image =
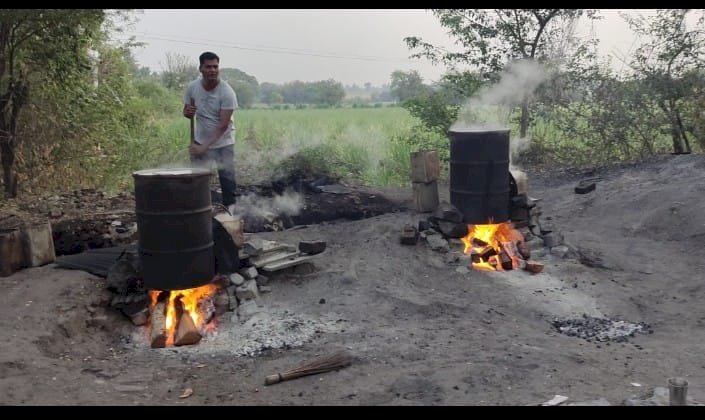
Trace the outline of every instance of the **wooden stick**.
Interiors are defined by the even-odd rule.
[[[265,378],[265,385],[272,385],[284,381],[315,374],[327,372],[348,366],[352,363],[352,357],[345,352],[341,351],[329,355],[316,358],[309,362],[294,369],[270,375]]]
[[[195,114],[194,116],[190,118],[190,138],[191,144],[195,144]],[[193,106],[195,105],[195,101],[193,97],[191,97],[190,100],[190,105]]]

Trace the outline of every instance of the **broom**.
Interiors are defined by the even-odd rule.
[[[272,385],[284,381],[310,375],[327,372],[348,366],[352,363],[353,357],[344,351],[339,351],[325,356],[321,356],[312,360],[311,361],[293,369],[267,376],[265,379],[265,385]]]

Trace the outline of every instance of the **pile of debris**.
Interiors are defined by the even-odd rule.
[[[582,318],[574,319],[556,319],[551,323],[560,333],[568,336],[581,338],[588,341],[603,342],[626,342],[629,337],[633,337],[638,333],[654,333],[649,324],[641,323],[633,323],[621,320],[613,320],[606,318],[602,318],[590,317],[584,314]]]

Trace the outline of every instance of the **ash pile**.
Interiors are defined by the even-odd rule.
[[[562,334],[572,337],[582,338],[589,342],[613,342],[620,343],[627,342],[629,337],[634,337],[638,334],[652,334],[653,330],[649,324],[643,323],[634,323],[622,320],[612,320],[608,318],[602,318],[590,317],[584,314],[582,318],[574,319],[557,319],[552,321],[552,325]]]

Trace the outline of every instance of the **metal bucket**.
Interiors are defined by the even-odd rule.
[[[198,287],[211,282],[215,274],[214,263],[212,221],[212,208],[209,184],[211,173],[208,169],[179,168],[177,169],[150,169],[134,172],[136,214],[139,234],[138,246],[142,269],[142,275],[145,287],[149,289],[168,290],[178,290]]]
[[[450,199],[452,204],[459,209],[463,216],[463,221],[468,224],[485,224],[506,222],[509,218],[509,197],[510,193],[509,170],[509,129],[501,130],[450,130],[448,134],[450,141]]]

